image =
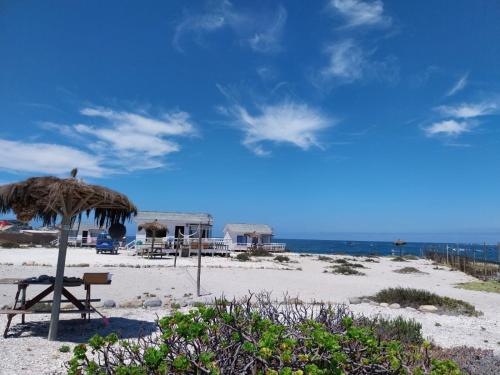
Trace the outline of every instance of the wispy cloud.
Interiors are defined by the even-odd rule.
[[[498,111],[499,106],[495,100],[488,100],[475,103],[464,103],[455,105],[441,106],[434,108],[444,119],[438,121],[434,121],[431,125],[423,128],[426,135],[430,137],[434,136],[457,137],[465,133],[468,133],[480,125],[479,117],[494,114]],[[447,145],[452,145],[448,143]]]
[[[39,143],[30,143],[19,141],[15,141],[0,139],[0,149],[2,149],[2,161],[0,169],[8,172],[21,173],[37,173],[61,175],[67,175],[71,169],[77,167],[82,176],[95,177],[101,177],[109,171],[102,164],[103,161],[100,156],[71,147],[57,144]]]
[[[363,50],[351,39],[348,39],[329,46],[326,51],[329,55],[329,63],[321,72],[323,76],[330,78],[338,78],[346,82],[352,82],[359,79],[363,76],[363,72],[366,62]]]
[[[446,136],[458,136],[464,133],[470,132],[474,126],[474,124],[470,122],[466,121],[444,120],[432,124],[431,126],[424,128],[424,130],[427,136],[443,135]]]
[[[257,114],[252,114],[245,108],[239,105],[234,105],[224,109],[226,114],[232,117],[234,125],[244,132],[243,144],[259,156],[269,155],[270,151],[264,148],[263,143],[266,142],[291,144],[298,147],[303,150],[307,150],[313,146],[322,147],[319,137],[319,133],[333,124],[333,121],[318,110],[310,107],[305,104],[288,101],[273,105],[266,105],[259,107]]]
[[[468,76],[468,72],[458,79],[458,80],[450,89],[446,94],[446,96],[452,96],[454,95],[465,88],[467,84]]]
[[[386,82],[391,84],[398,81],[399,77],[399,67],[397,59],[393,56],[389,56],[382,60],[377,60],[373,58],[376,50],[366,51],[353,39],[348,38],[334,43],[327,47],[324,52],[329,56],[328,64],[322,68],[318,77],[314,77],[315,81],[321,85],[333,82],[337,84],[347,84],[359,81],[373,81]]]
[[[219,0],[214,3],[212,2],[206,11],[198,13],[187,12],[184,17],[176,26],[173,39],[173,45],[178,51],[183,51],[183,44],[187,39],[191,39],[202,45],[207,35],[224,29],[231,30],[237,37],[240,43],[248,46],[255,51],[264,53],[277,52],[281,50],[281,41],[287,17],[287,11],[283,6],[279,6],[274,13],[266,13],[240,10],[235,8],[232,3],[227,0]]]
[[[445,116],[460,118],[472,118],[492,114],[498,111],[498,104],[494,102],[490,101],[483,101],[485,102],[473,103],[464,103],[454,106],[440,106],[435,109],[440,113]]]
[[[351,0],[330,0],[329,7],[341,15],[346,21],[346,27],[373,26],[390,26],[392,22],[392,18],[384,14],[384,5],[382,1],[378,0],[373,1]]]
[[[284,7],[280,6],[278,10],[274,20],[270,23],[269,27],[261,31],[255,32],[253,36],[249,40],[250,45],[252,49],[258,52],[276,52],[281,50],[281,42],[283,31],[286,21],[287,17],[287,13]]]

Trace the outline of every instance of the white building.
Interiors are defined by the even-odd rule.
[[[285,251],[286,247],[286,243],[276,243],[272,242],[273,234],[273,230],[269,225],[263,224],[226,224],[223,229],[224,237],[224,242],[228,245],[230,250],[237,251],[245,251],[253,247],[257,247],[272,251]]]
[[[138,226],[148,222],[152,222],[156,220],[167,227],[167,233],[157,233],[155,238],[165,238],[186,239],[197,233],[199,225],[201,224],[202,238],[211,238],[212,234],[213,219],[211,215],[207,213],[191,213],[171,212],[139,211],[133,220]],[[153,235],[143,230],[137,230],[136,237],[136,241],[147,242],[146,239]]]

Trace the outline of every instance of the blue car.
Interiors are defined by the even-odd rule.
[[[118,242],[112,239],[107,233],[103,232],[103,233],[98,234],[96,241],[96,252],[97,254],[101,253],[108,252],[112,254],[117,254],[118,252]]]

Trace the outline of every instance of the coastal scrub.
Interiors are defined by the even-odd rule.
[[[357,319],[342,305],[279,303],[271,301],[269,295],[263,294],[238,301],[216,300],[212,306],[203,306],[185,313],[178,312],[158,320],[159,334],[138,339],[120,340],[116,334],[92,337],[87,344],[75,346],[73,358],[68,362],[68,374],[163,374],[168,373],[191,374],[222,374],[245,373],[302,375],[307,374],[410,374],[462,374],[457,364],[450,360],[433,358],[430,350],[432,346],[421,339],[420,326],[414,323],[407,324],[401,320],[395,323],[389,321]],[[413,337],[404,339],[409,334]]]

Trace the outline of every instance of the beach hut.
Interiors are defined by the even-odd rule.
[[[273,243],[273,230],[268,224],[243,224],[226,224],[223,230],[224,236],[224,240],[228,245],[230,250],[235,251],[245,251],[253,247],[258,246],[270,251],[284,251],[286,247],[286,243]]]
[[[158,211],[139,211],[134,220],[138,227],[136,234],[136,242],[146,243],[153,233],[147,230],[143,227],[139,228],[142,224],[150,222],[156,222],[163,225],[166,229],[162,236],[156,235],[158,237],[166,238],[168,233],[176,239],[186,240],[194,236],[197,236],[199,223],[203,223],[201,227],[201,237],[205,239],[212,238],[213,217],[207,213],[162,212]]]

